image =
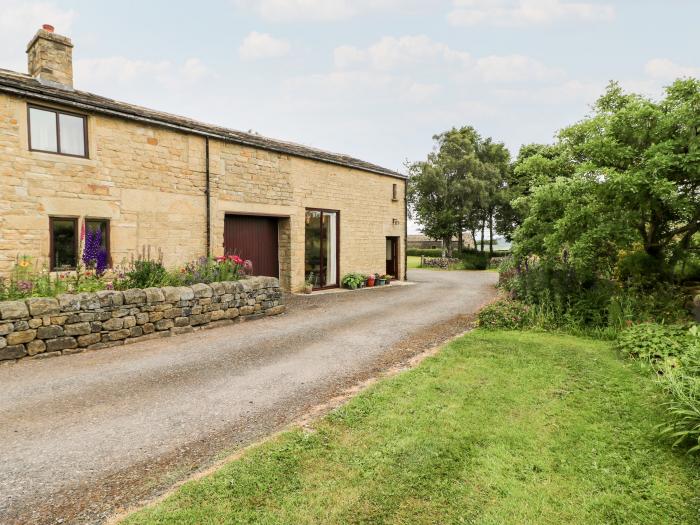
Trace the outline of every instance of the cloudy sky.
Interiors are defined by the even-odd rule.
[[[237,0],[190,1],[0,0],[0,67],[26,72],[25,46],[41,23],[54,24],[57,32],[73,38],[76,88],[201,120],[349,154],[401,171],[404,160],[422,160],[432,147],[432,135],[453,126],[471,124],[484,134],[505,142],[514,154],[522,143],[551,141],[556,130],[583,117],[609,80],[618,79],[625,87],[656,96],[675,76],[700,75],[700,2],[676,0],[571,1],[559,0]]]

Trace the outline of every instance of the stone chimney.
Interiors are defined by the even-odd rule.
[[[45,23],[37,32],[27,47],[29,74],[44,83],[58,87],[73,88],[72,50],[73,46],[69,38],[54,33],[54,27]]]

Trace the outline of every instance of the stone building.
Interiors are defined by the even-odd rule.
[[[442,240],[433,239],[424,234],[411,234],[407,235],[407,249],[442,249],[443,244]],[[464,232],[462,240],[463,248],[470,249],[475,248],[475,244],[470,232]],[[457,236],[453,236],[451,241],[452,249],[459,249],[459,240]]]
[[[345,272],[376,272],[404,276],[406,227],[405,175],[354,158],[219,127],[105,98],[72,88],[72,42],[47,25],[38,31],[27,47],[29,75],[0,69],[0,274],[8,274],[18,256],[29,256],[52,271],[71,270],[79,259],[81,231],[97,230],[114,266],[145,250],[162,253],[164,264],[170,268],[204,255],[237,254],[254,262],[254,273],[279,277],[284,288],[298,291],[308,279],[318,288],[336,286]]]

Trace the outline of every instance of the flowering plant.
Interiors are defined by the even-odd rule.
[[[84,235],[84,244],[82,260],[86,268],[94,268],[96,275],[101,276],[105,271],[108,264],[108,258],[106,250],[102,246],[102,231],[98,228],[96,229],[88,229]]]
[[[185,265],[179,272],[174,274],[173,278],[186,285],[197,283],[207,283],[223,281],[232,281],[239,280],[242,276],[252,272],[252,262],[248,260],[244,260],[240,257],[235,255],[212,257],[202,257]]]

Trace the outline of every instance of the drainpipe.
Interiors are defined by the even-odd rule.
[[[211,191],[210,180],[210,162],[209,141],[209,137],[205,135],[205,177],[206,219],[206,255],[211,257],[211,208],[210,195]]]
[[[407,281],[407,236],[408,228],[407,224],[408,216],[407,190],[408,186],[408,179],[405,179],[404,182],[404,266],[403,270],[404,276],[404,281]]]

